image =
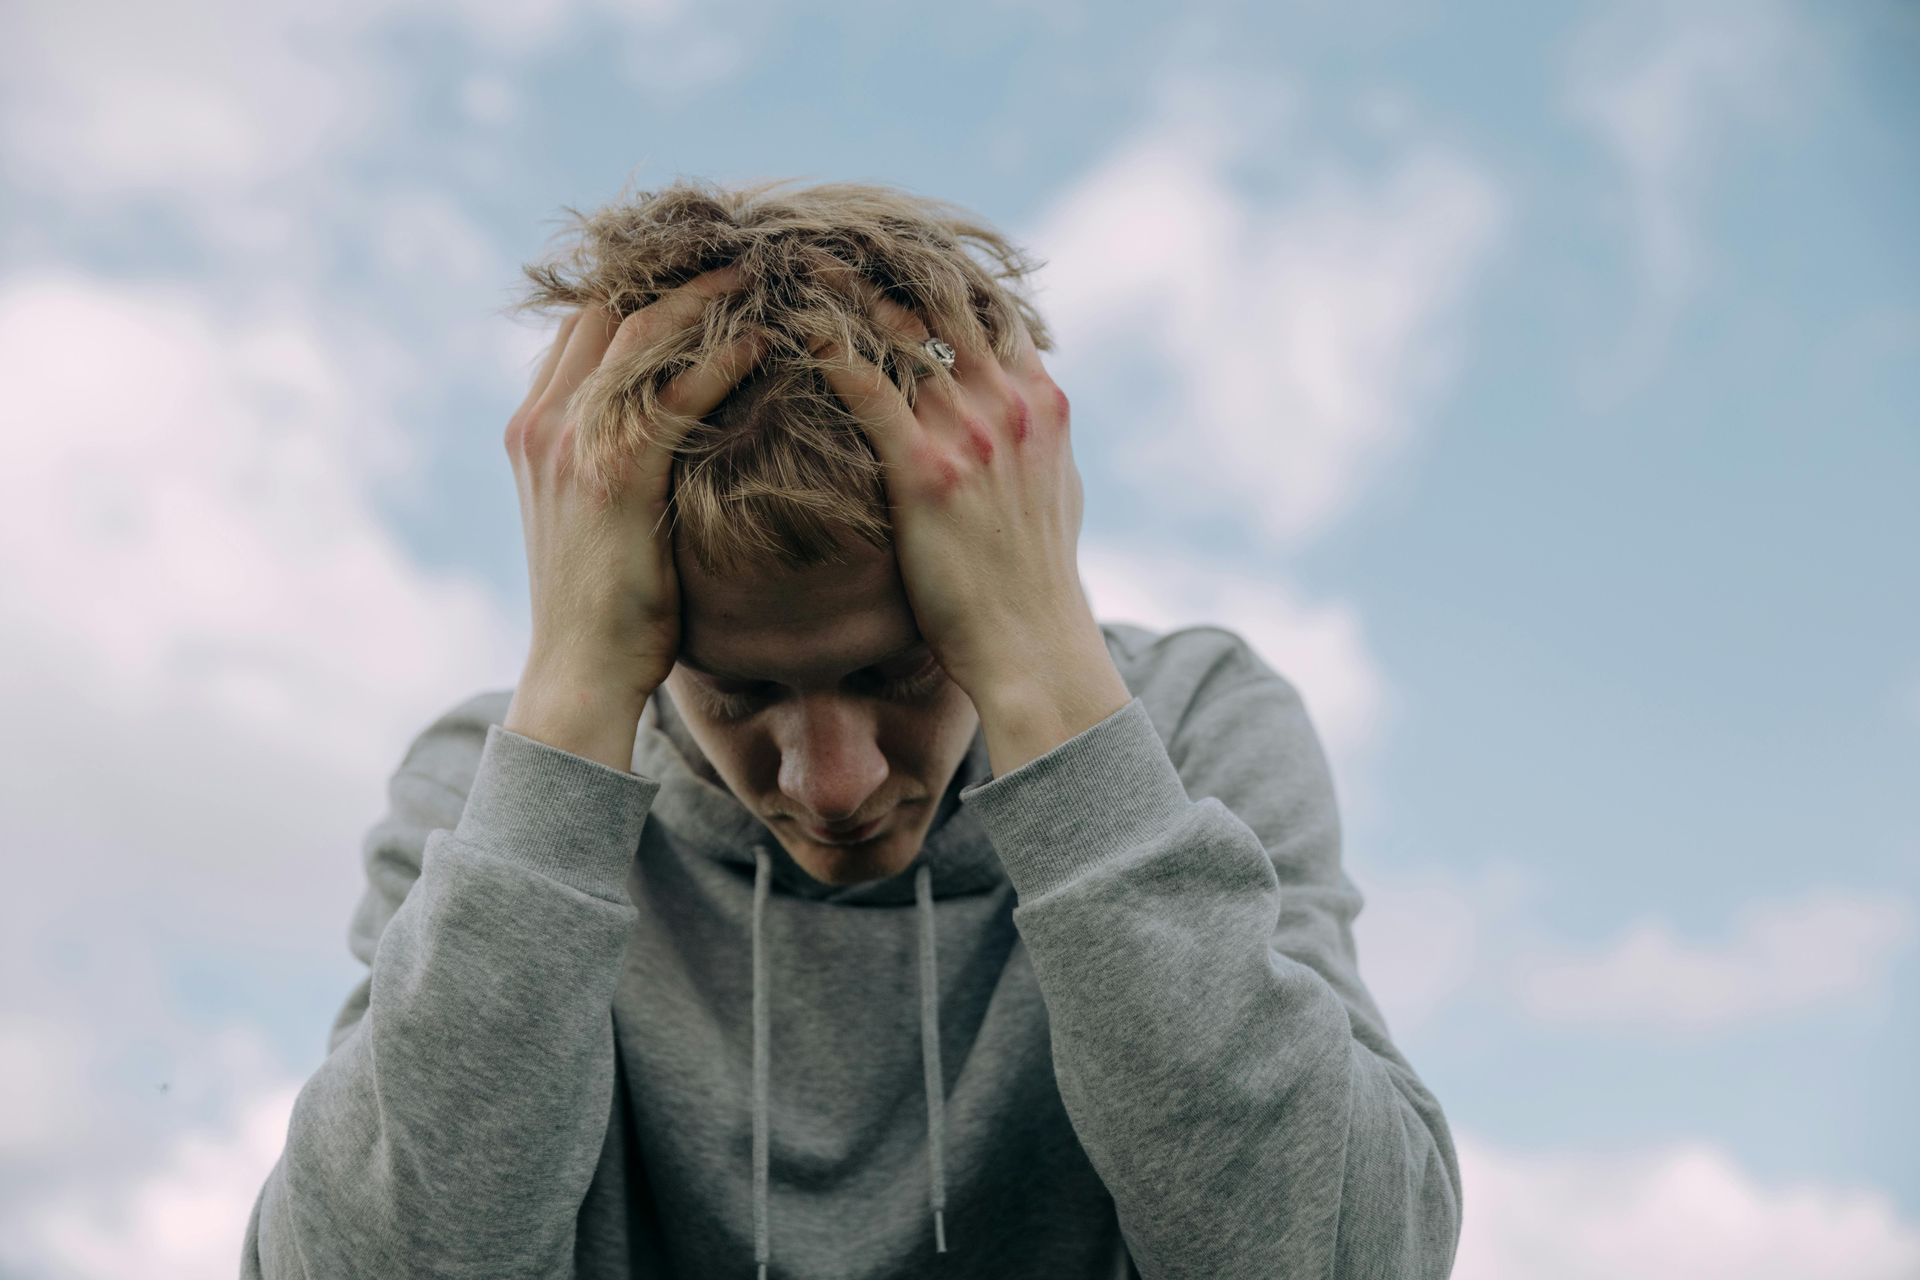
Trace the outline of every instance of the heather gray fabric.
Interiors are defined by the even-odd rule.
[[[1342,869],[1335,794],[1318,739],[1295,689],[1228,630],[1104,624],[1103,633],[1134,700],[1094,727],[999,778],[978,733],[914,862],[892,878],[843,889],[813,881],[714,776],[662,689],[647,706],[627,773],[501,729],[512,691],[485,692],[446,712],[410,745],[363,851],[368,882],[348,942],[369,971],[345,1002],[247,1224],[241,1275],[275,1280],[394,1277],[1007,1277],[1447,1277],[1461,1226],[1461,1174],[1443,1110],[1398,1049],[1359,975],[1351,924],[1364,899]]]

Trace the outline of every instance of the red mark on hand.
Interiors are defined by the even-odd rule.
[[[961,475],[954,461],[939,444],[931,440],[924,440],[915,447],[909,463],[910,474],[920,478],[915,482],[924,486],[923,491],[937,502],[943,502],[960,488]]]
[[[981,463],[986,464],[991,462],[995,448],[991,433],[983,422],[973,418],[968,418],[965,423],[966,434],[970,448]]]
[[[1012,435],[1016,442],[1023,442],[1029,437],[1031,430],[1031,415],[1030,410],[1024,398],[1016,395],[1013,400],[1009,413]]]

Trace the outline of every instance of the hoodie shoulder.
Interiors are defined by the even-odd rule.
[[[1100,623],[1114,661],[1128,687],[1140,698],[1164,741],[1170,741],[1191,709],[1216,693],[1256,679],[1275,682],[1288,694],[1297,697],[1294,686],[1259,655],[1243,637],[1228,628],[1210,624],[1189,625],[1162,632],[1130,623]]]
[[[442,712],[412,739],[396,772],[428,778],[466,796],[476,773],[490,726],[503,722],[512,698],[512,688],[479,692]]]

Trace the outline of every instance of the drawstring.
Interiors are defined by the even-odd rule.
[[[755,845],[756,873],[752,915],[753,1127],[753,1192],[758,1280],[766,1280],[770,1254],[768,1236],[768,1117],[767,1090],[769,1055],[768,1016],[762,926],[771,877],[771,858],[764,847]],[[937,960],[929,865],[923,862],[916,872],[915,885],[919,931],[921,1027],[931,1172],[931,1196],[937,1252],[947,1252],[944,1230],[946,1195],[944,1172],[944,1093],[939,1051]]]
[[[762,947],[762,922],[769,889],[771,862],[765,848],[755,846],[756,876],[752,913],[753,1041],[752,1074],[753,1096],[752,1171],[758,1280],[766,1280],[769,1256],[768,1233],[768,1122],[767,1099],[768,1061],[768,1013],[766,1005],[765,959]]]
[[[938,990],[934,921],[930,884],[930,866],[923,861],[916,874],[916,893],[920,931],[920,982],[922,1039],[931,1170],[931,1201],[934,1217],[937,1252],[946,1253],[943,1216],[946,1200],[944,1172],[944,1095],[938,1023]]]

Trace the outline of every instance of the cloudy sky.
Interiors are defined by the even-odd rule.
[[[920,6],[469,0],[286,6],[249,0],[13,0],[0,18],[0,372],[8,465],[0,468],[0,961],[0,1273],[14,1280],[232,1275],[246,1215],[357,968],[344,937],[362,883],[358,847],[406,741],[442,707],[516,679],[527,636],[525,559],[501,434],[548,333],[499,313],[563,213],[678,177],[874,180],[961,202],[1046,260],[1036,299],[1061,340],[1047,365],[1072,396],[1087,507],[1082,569],[1100,616],[1152,626],[1229,625],[1299,684],[1335,759],[1364,974],[1453,1123],[1467,1184],[1458,1277],[1887,1278],[1920,1276],[1920,784],[1920,148],[1920,14],[1904,3],[1096,5],[1086,0]]]

